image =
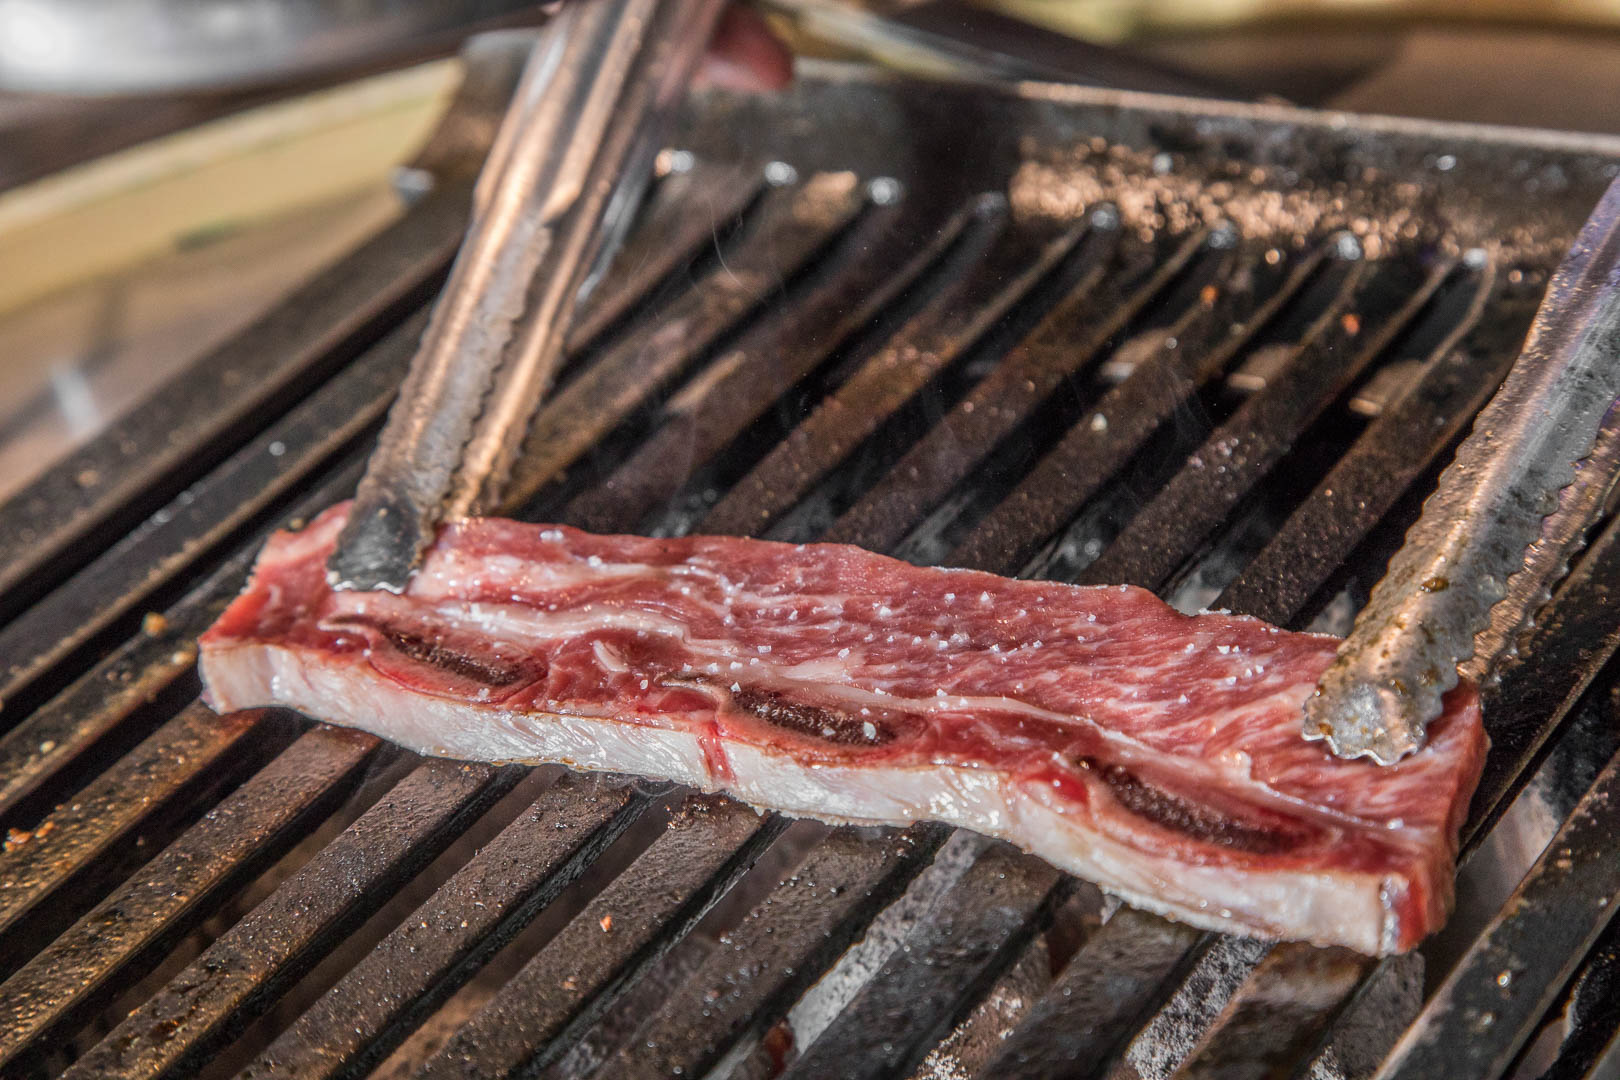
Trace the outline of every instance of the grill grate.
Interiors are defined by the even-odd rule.
[[[0,1073],[90,1076],[1172,1076],[1367,1075],[1415,1014],[1387,1070],[1416,1077],[1465,1059],[1482,1075],[1591,1076],[1615,1055],[1613,926],[1614,740],[1582,772],[1562,834],[1521,884],[1522,904],[1459,919],[1460,958],[1431,951],[1433,993],[1419,1009],[1416,962],[1205,935],[1113,904],[1037,860],[927,824],[896,832],[787,822],[719,799],[624,780],[416,759],[373,739],[264,710],[219,719],[195,702],[192,641],[237,590],[264,531],[349,493],[464,224],[470,177],[517,54],[489,44],[425,162],[440,186],[390,229],[13,500],[0,518],[0,693],[7,705],[0,760]],[[1331,623],[1362,598],[1464,429],[1508,366],[1555,260],[1620,158],[1620,145],[1542,135],[1359,121],[1087,91],[887,85],[825,67],[781,99],[708,97],[695,112],[635,235],[584,316],[517,476],[516,512],[602,530],[709,531],[839,539],[926,560],[1075,580],[1142,583],[1183,604],[1214,603],[1294,626]],[[1620,629],[1620,525],[1600,532],[1485,705],[1495,747],[1464,840],[1469,855],[1485,845],[1531,779],[1587,752],[1580,716],[1606,711]]]

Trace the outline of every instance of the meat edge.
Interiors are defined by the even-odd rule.
[[[1277,870],[1259,873],[1215,865],[1197,866],[1153,854],[1074,824],[1034,786],[997,771],[941,764],[924,767],[808,766],[762,748],[727,742],[732,780],[714,777],[697,733],[605,718],[510,711],[413,693],[359,663],[335,670],[325,658],[297,648],[247,641],[209,643],[200,657],[207,702],[221,712],[276,704],[386,738],[425,755],[462,759],[561,764],[578,769],[639,774],[729,794],[746,803],[834,823],[897,824],[931,819],[1003,839],[1139,907],[1203,929],[1304,940],[1316,945],[1341,945],[1372,956],[1411,949],[1430,927],[1403,925],[1396,900],[1412,887],[1450,897],[1450,880],[1441,873],[1424,882],[1351,872]]]

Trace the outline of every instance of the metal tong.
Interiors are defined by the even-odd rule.
[[[1510,654],[1564,573],[1620,473],[1620,188],[1617,180],[1605,194],[1554,276],[1516,363],[1444,474],[1304,710],[1304,737],[1326,741],[1336,755],[1391,764],[1422,746],[1427,724],[1441,712],[1441,698],[1462,676],[1481,682]]]
[[[645,189],[664,133],[710,38],[726,0],[571,0],[549,21],[536,42],[475,190],[473,220],[364,476],[327,571],[334,588],[402,590],[440,525],[495,506],[533,413],[557,369],[573,307],[596,279],[627,228]]]

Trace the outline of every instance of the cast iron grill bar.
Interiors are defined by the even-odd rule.
[[[238,1075],[243,1078],[291,1075],[303,1077],[357,1076],[379,1062],[405,1035],[568,885],[651,804],[651,797],[637,792],[630,783],[567,773],[398,926]]]
[[[985,228],[984,213],[970,210],[951,215],[923,251],[916,253],[913,232],[928,230],[927,220],[910,213],[895,222],[882,218],[870,253],[863,253],[858,264],[822,287],[801,304],[768,313],[719,360],[699,374],[665,404],[649,437],[610,475],[572,500],[559,518],[597,533],[630,530],[677,491],[693,472],[728,447],[798,383],[843,351],[939,270],[971,222]]]
[[[1336,1014],[1373,964],[1368,958],[1342,948],[1317,948],[1285,942],[1269,951],[1236,989],[1212,1025],[1173,1075],[1180,1080],[1212,1080],[1267,1075],[1298,1061],[1316,1046],[1324,1020]]]
[[[950,565],[978,568],[1026,565],[1042,544],[1101,490],[1177,411],[1186,407],[1198,390],[1241,355],[1323,268],[1328,253],[1319,246],[1289,273],[1278,288],[1221,289],[1207,320],[1195,309],[1188,314],[1198,325],[1164,332],[1147,358],[1138,363],[1127,378],[1095,402],[1084,422],[1076,424],[986,516],[947,559]],[[1340,289],[1340,301],[1348,301],[1348,289]]]
[[[253,710],[221,718],[199,704],[183,710],[28,832],[13,832],[6,851],[0,852],[0,877],[9,887],[0,890],[0,972],[8,974],[93,901],[85,897],[144,857],[148,846],[163,843],[184,817],[253,765],[253,759],[276,749],[265,743],[289,738],[291,724],[272,712]]]
[[[166,847],[131,879],[54,940],[0,987],[0,1072],[16,1066],[19,1056],[64,1033],[70,1025],[110,999],[114,978],[134,980],[160,958],[163,950],[210,911],[214,901],[283,854],[301,835],[301,829],[330,810],[380,743],[359,732],[321,726],[305,734],[263,770],[225,799],[179,840]]]
[[[1061,874],[1044,862],[1025,856],[1004,845],[992,846],[939,900],[933,915],[909,935],[905,943],[783,1075],[783,1080],[808,1080],[835,1075],[848,1080],[904,1075],[944,1036],[965,1005],[974,1003],[1001,969],[1028,940],[1039,912],[1060,892]]]
[[[1186,466],[1135,516],[1117,538],[1079,577],[1084,584],[1127,582],[1160,589],[1194,550],[1202,546],[1254,485],[1277,464],[1316,418],[1418,317],[1453,268],[1445,263],[1418,277],[1405,263],[1395,262],[1370,268],[1359,284],[1351,313],[1337,318],[1326,314],[1311,331],[1306,345],[1285,371],[1253,396],[1189,458]],[[1377,298],[1393,291],[1410,297],[1393,311]]]
[[[1088,290],[1099,282],[1117,240],[1117,229],[1094,226],[1053,237],[1036,236],[1024,228],[1009,225],[993,235],[974,238],[983,248],[974,252],[974,263],[951,288],[938,295],[879,352],[866,360],[834,393],[819,404],[708,512],[700,527],[703,532],[743,535],[760,534],[944,369],[971,349],[1074,252],[1078,291]]]
[[[83,1078],[152,1078],[193,1068],[266,1008],[325,952],[387,899],[514,785],[523,770],[430,759],[414,769],[155,995],[123,1021],[64,1075]],[[129,899],[120,895],[118,902],[130,911]]]
[[[977,1074],[983,1080],[1044,1080],[1056,1076],[1090,1076],[1114,1058],[1130,1035],[1144,1026],[1183,975],[1205,936],[1196,929],[1123,906],[1081,948],[1003,1042],[1000,1050]]]
[[[1429,471],[1495,389],[1516,355],[1513,342],[1521,338],[1535,304],[1494,290],[1489,278],[1481,280],[1473,304],[1457,327],[1477,326],[1489,300],[1495,319],[1453,348],[1435,351],[1402,395],[1383,410],[1360,436],[1351,452],[1341,459],[1222,596],[1221,605],[1267,618],[1275,607],[1299,608],[1323,591],[1338,568],[1305,556],[1325,543],[1339,551],[1352,552],[1377,523],[1385,518],[1405,491]]]
[[[850,174],[819,174],[801,186],[777,188],[764,196],[744,243],[692,288],[671,302],[655,321],[622,339],[558,389],[533,421],[522,457],[516,462],[502,499],[519,506],[580,459],[623,421],[724,341],[821,256],[866,208],[863,194]]]
[[[554,1057],[539,1056],[548,1048],[567,1048],[605,1012],[619,990],[638,981],[734,883],[786,826],[785,818],[765,816],[727,799],[689,795],[663,834],[514,975],[418,1072],[419,1080],[462,1078],[469,1080],[554,1064]]]
[[[1571,979],[1566,993],[1548,1011],[1543,1021],[1544,1027],[1565,1032],[1553,1061],[1542,1075],[1541,1080],[1578,1080],[1612,1075],[1620,1048],[1620,923],[1611,918],[1608,927]]]
[[[1511,1065],[1520,1048],[1606,926],[1620,900],[1620,859],[1615,858],[1614,839],[1620,832],[1620,756],[1614,756],[1507,903],[1430,1000],[1377,1074],[1381,1080],[1457,1075],[1498,1076]]]
[[[642,1030],[635,1045],[623,1047],[598,1074],[618,1080],[667,1077],[679,1069],[682,1075],[700,1075],[745,1035],[760,1034],[859,937],[876,914],[896,898],[938,850],[949,830],[929,822],[874,841],[848,827],[837,829],[815,847],[806,861],[733,929],[696,972],[671,994]]]
[[[903,539],[910,526],[982,462],[985,451],[1026,422],[1034,409],[1066,381],[1074,379],[1094,364],[1105,344],[1124,331],[1165,285],[1191,263],[1199,242],[1213,249],[1209,278],[1222,282],[1231,271],[1233,237],[1226,230],[1188,239],[1154,268],[1152,284],[1161,287],[1128,289],[1125,283],[1136,276],[1128,271],[1116,273],[1099,286],[1074,291],[1045,315],[1036,329],[996,363],[989,373],[906,453],[889,472],[835,523],[822,539],[842,543],[854,537],[878,550],[890,550]],[[1117,228],[1117,210],[1106,206],[1089,214],[1095,228]]]

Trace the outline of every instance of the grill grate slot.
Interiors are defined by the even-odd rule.
[[[515,783],[520,772],[449,762],[426,762],[406,777],[179,975],[76,1063],[73,1073],[81,1077],[151,1076],[201,1065],[223,1040],[233,1037],[350,928],[395,891]]]
[[[1312,293],[1330,287],[1325,304],[1343,300],[1344,288],[1337,274],[1320,274],[1325,254],[1317,250],[1283,281],[1282,286],[1252,307],[1258,297],[1247,289],[1218,296],[1205,335],[1178,332],[1174,349],[1161,337],[1158,352],[1136,366],[1129,377],[1098,400],[1082,423],[1076,423],[1005,498],[999,501],[946,559],[949,564],[979,568],[1028,564],[1045,540],[1085,506],[1146,447],[1154,433],[1192,407],[1195,394],[1276,321],[1283,321],[1300,292]],[[1223,339],[1216,321],[1224,317],[1239,330]],[[1300,299],[1309,308],[1312,296]]]
[[[110,997],[110,982],[150,966],[191,925],[206,915],[218,897],[266,866],[294,843],[305,825],[331,808],[379,742],[356,732],[320,727],[307,733],[110,896],[57,938],[0,988],[0,998],[12,1003],[0,1041],[0,1069],[12,1067],[19,1055],[37,1047]]]
[[[606,784],[595,778],[564,776],[381,942],[241,1074],[245,1077],[292,1074],[307,1077],[361,1075],[377,1062],[418,1022],[552,899],[645,810],[651,800],[625,784]]]
[[[1620,940],[1620,926],[1611,919],[1609,927],[1573,977],[1564,1000],[1554,1005],[1543,1020],[1544,1035],[1556,1041],[1551,1061],[1540,1075],[1543,1080],[1579,1080],[1584,1077],[1597,1078],[1612,1074],[1620,1044]],[[1533,1042],[1514,1068],[1524,1067],[1523,1059],[1541,1048]]]
[[[1251,398],[1188,459],[1186,467],[1131,520],[1111,546],[1079,578],[1084,583],[1131,582],[1153,588],[1162,587],[1191,552],[1196,550],[1305,433],[1311,424],[1421,311],[1443,280],[1450,267],[1438,268],[1416,281],[1403,266],[1395,275],[1370,271],[1351,303],[1351,312],[1317,328],[1290,367]],[[1380,301],[1392,294],[1411,297],[1393,311]]]
[[[801,1080],[838,1074],[851,1080],[889,1076],[913,1067],[925,1052],[948,1033],[952,1018],[977,999],[995,973],[1027,939],[1039,911],[1061,895],[1058,872],[1005,846],[989,848],[939,900],[933,914],[910,934],[902,947],[783,1075],[784,1080]]]
[[[603,1076],[631,1078],[703,1074],[732,1045],[748,1034],[762,1035],[810,983],[824,971],[887,903],[898,896],[944,842],[945,828],[922,824],[876,842],[845,826],[828,836],[778,889],[751,911],[695,973],[653,1015],[632,1046],[623,1047],[604,1067]],[[692,1024],[693,1016],[702,1016],[703,1024]]]
[[[1202,238],[1192,238],[1172,247],[1167,258],[1160,259],[1145,280],[1127,264],[1111,269],[1108,278],[1096,285],[1089,281],[1057,306],[959,402],[891,467],[883,479],[835,523],[825,538],[834,542],[856,537],[883,551],[896,546],[919,515],[956,485],[982,461],[973,452],[995,444],[1027,421],[1040,402],[1091,365],[1104,345],[1119,334],[1192,260]],[[1093,228],[1117,228],[1117,211],[1107,207],[1091,214]],[[1207,277],[1221,278],[1230,260],[1215,257]]]
[[[1114,237],[1112,231],[1069,232],[1057,237],[1034,236],[1019,228],[1006,228],[974,234],[969,241],[975,245],[969,267],[949,289],[935,296],[880,352],[866,360],[830,397],[822,402],[708,513],[700,527],[715,533],[760,534],[803,498],[858,446],[898,414],[921,391],[994,330],[1050,274],[1056,272],[1072,249],[1080,289],[1098,281]]]
[[[1193,929],[1127,908],[1119,911],[1090,938],[1004,1042],[1001,1049],[977,1075],[986,1079],[1041,1080],[1058,1075],[1091,1075],[1116,1055],[1129,1033],[1140,1028],[1160,1005],[1178,975],[1184,973],[1205,937]]]
[[[570,1046],[569,1030],[582,1034],[608,1009],[620,990],[648,971],[782,831],[786,822],[779,818],[764,818],[732,802],[692,795],[665,833],[540,952],[422,1068],[423,1080],[549,1067],[555,1059],[539,1056],[547,1046]]]
[[[649,439],[600,483],[583,491],[559,516],[584,528],[606,532],[629,530],[647,519],[668,519],[670,512],[655,513],[668,501],[677,507],[696,500],[670,497],[670,492],[692,487],[689,475],[717,456],[730,463],[753,458],[737,444],[745,431],[786,395],[866,338],[893,308],[905,306],[910,292],[928,292],[968,223],[969,214],[952,215],[924,251],[914,254],[913,231],[930,228],[928,219],[873,214],[852,239],[864,250],[855,264],[818,289],[801,304],[765,316],[719,360],[698,375],[664,405]],[[699,489],[714,485],[698,480]]]

